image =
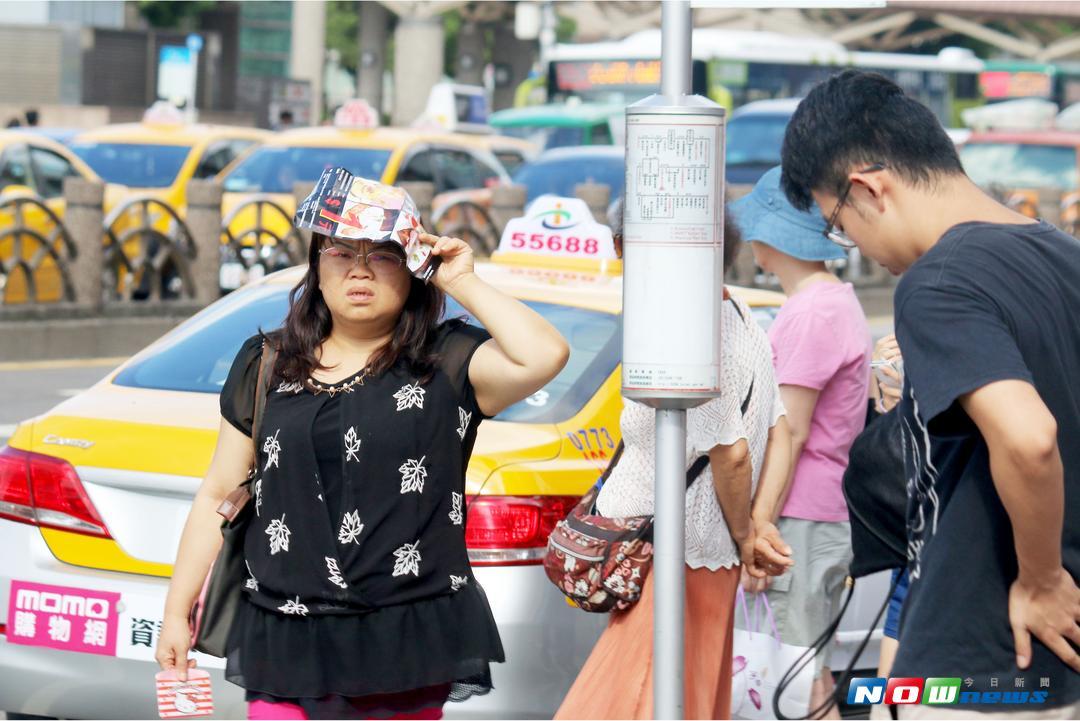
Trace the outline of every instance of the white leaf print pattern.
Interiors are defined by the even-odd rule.
[[[418,548],[419,540],[413,543],[407,543],[397,550],[393,554],[396,559],[392,576],[395,577],[411,574],[418,577],[419,573],[419,565],[422,559]]]
[[[397,411],[399,412],[414,407],[423,410],[425,391],[418,382],[412,384],[407,384],[392,396],[397,400]]]
[[[355,543],[359,546],[358,537],[364,528],[364,524],[360,522],[358,509],[346,514],[343,518],[339,533],[338,539],[341,544]]]
[[[348,587],[342,576],[336,559],[329,557],[324,557],[328,568],[328,580],[332,583],[343,589],[349,588]]]
[[[455,592],[467,585],[469,580],[467,576],[460,576],[450,575],[451,591]]]
[[[463,511],[462,507],[463,501],[463,495],[456,492],[452,492],[452,508],[449,514],[449,518],[452,523],[459,526],[463,524]]]
[[[305,616],[308,614],[308,610],[307,606],[299,602],[299,597],[297,596],[294,600],[290,599],[283,605],[277,608],[278,610],[287,615],[296,615]]]
[[[250,567],[249,563],[245,560],[245,565],[249,574],[249,578],[245,581],[245,588],[258,592],[259,586],[257,581]]]
[[[361,445],[361,441],[358,436],[354,427],[350,427],[344,437],[347,455],[346,462],[350,460],[359,462],[359,458],[358,453]]]
[[[266,466],[263,470],[268,470],[271,466],[278,467],[279,455],[282,449],[277,437],[281,429],[278,429],[273,436],[267,436],[264,443],[263,452],[268,454]]]
[[[412,459],[407,460],[403,465],[399,467],[399,471],[402,475],[401,489],[399,493],[404,494],[411,492],[415,492],[422,493],[427,475],[427,470],[422,466],[426,456],[418,460]]]
[[[262,479],[260,478],[255,483],[255,508],[257,517],[261,515],[262,495]]]
[[[471,419],[472,413],[466,412],[463,408],[459,407],[459,427],[457,431],[460,438],[463,441],[468,429]]]
[[[298,382],[288,383],[282,381],[275,393],[291,393],[296,394],[301,392],[304,388],[303,384]]]
[[[270,555],[275,555],[279,552],[283,551],[288,552],[291,532],[285,523],[285,513],[281,518],[272,520],[264,532],[269,536],[270,550]]]

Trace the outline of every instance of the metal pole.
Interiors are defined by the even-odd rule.
[[[656,445],[654,555],[654,719],[682,719],[684,715],[684,632],[685,546],[686,409],[660,409],[656,410]]]
[[[656,443],[654,557],[654,719],[682,719],[684,715],[684,646],[686,443],[686,409],[662,405],[656,412]],[[692,27],[690,1],[686,0],[666,0],[662,5],[661,90],[669,102],[691,93],[691,53]]]
[[[661,93],[671,100],[691,93],[692,24],[690,0],[666,0],[661,3],[662,9]]]

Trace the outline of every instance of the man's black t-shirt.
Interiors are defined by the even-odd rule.
[[[986,385],[1007,379],[1032,383],[1057,421],[1059,444],[1065,471],[1065,515],[1062,554],[1065,568],[1080,581],[1080,241],[1045,223],[1013,225],[966,223],[953,228],[903,276],[895,296],[896,328],[906,373],[904,397],[901,401],[909,498],[908,517],[910,588],[904,607],[893,677],[944,677],[965,679],[961,691],[1001,693],[1001,705],[979,706],[979,711],[1018,710],[1014,703],[1057,705],[1080,701],[1080,677],[1035,638],[1032,664],[1025,674],[1016,667],[1014,641],[1008,619],[1008,590],[1018,573],[1011,523],[992,481],[987,445],[957,399]]]

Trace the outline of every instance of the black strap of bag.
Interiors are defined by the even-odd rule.
[[[250,487],[258,468],[257,454],[258,438],[278,351],[269,344],[264,344],[255,391],[252,437],[255,448],[255,458],[246,480],[230,493],[217,510],[224,518],[221,529],[222,545],[206,579],[202,593],[191,609],[190,618],[193,633],[192,646],[195,650],[217,657],[224,657],[230,629],[241,599],[243,582],[246,571],[243,543],[246,527],[252,512],[250,508]]]
[[[848,591],[838,615],[829,626],[793,664],[785,673],[778,683],[773,699],[773,711],[777,719],[785,721],[802,721],[822,716],[834,707],[843,703],[846,698],[846,690],[855,673],[855,667],[870,641],[896,590],[900,577],[894,580],[885,599],[867,633],[852,656],[850,661],[836,682],[833,692],[827,700],[816,709],[811,709],[805,716],[789,717],[783,714],[780,709],[780,699],[786,690],[802,672],[831,642],[853,597],[855,586],[855,580],[849,576],[846,580]],[[891,713],[895,714],[895,709],[891,709]]]
[[[227,523],[234,521],[251,497],[250,487],[256,475],[258,464],[258,444],[267,398],[275,367],[278,351],[272,344],[264,342],[260,360],[254,396],[252,433],[251,434],[254,450],[253,461],[245,481],[227,495],[217,510]]]
[[[789,719],[779,711],[779,699],[790,684],[829,644],[838,629],[854,593],[855,579],[886,569],[905,567],[906,556],[904,524],[905,520],[906,484],[898,414],[895,409],[871,421],[855,441],[851,449],[849,465],[844,475],[842,486],[851,521],[853,557],[847,582],[849,591],[837,617],[821,635],[781,678],[774,695],[773,709],[779,719]],[[886,610],[899,582],[899,576],[893,582],[873,623],[837,682],[833,695],[817,709],[813,709],[800,719],[813,718],[842,703],[846,697],[845,691],[854,673],[854,668]]]

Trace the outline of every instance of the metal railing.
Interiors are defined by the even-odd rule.
[[[195,240],[178,211],[155,195],[139,195],[126,199],[105,217],[103,224],[105,234],[104,267],[105,276],[104,291],[108,300],[164,300],[195,297],[190,265],[196,254]]]
[[[433,234],[455,237],[468,242],[477,254],[488,256],[497,249],[502,230],[495,222],[486,208],[471,200],[462,200],[441,207],[433,213],[432,220]]]
[[[70,260],[77,256],[77,249],[59,215],[41,198],[31,193],[10,193],[0,195],[0,305],[73,301],[76,296],[69,269]]]
[[[221,290],[229,291],[234,289],[267,273],[306,262],[306,241],[302,233],[293,225],[292,214],[275,201],[271,195],[261,194],[252,197],[234,208],[222,221]],[[254,215],[251,225],[242,222],[248,214]]]

